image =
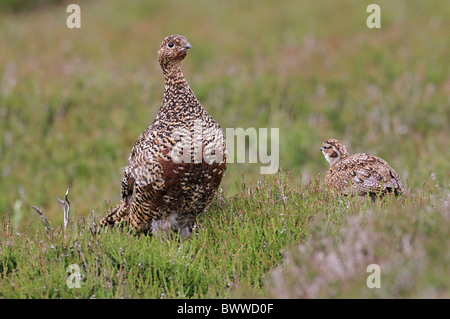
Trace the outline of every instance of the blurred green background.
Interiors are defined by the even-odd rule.
[[[1,0],[0,12],[0,216],[10,216],[15,226],[27,226],[39,218],[29,206],[37,205],[52,223],[62,222],[63,214],[55,196],[63,197],[69,187],[73,214],[104,214],[107,208],[119,201],[122,172],[134,141],[153,120],[161,104],[164,84],[156,53],[162,39],[169,34],[183,34],[193,46],[182,66],[183,72],[200,102],[223,128],[280,128],[279,155],[283,169],[291,171],[292,183],[307,183],[316,173],[323,175],[328,166],[319,149],[323,140],[333,137],[341,140],[350,152],[369,152],[384,158],[398,172],[409,191],[424,184],[432,184],[439,190],[449,186],[450,59],[450,7],[445,0],[423,1],[376,1],[381,6],[381,29],[368,29],[366,7],[375,1],[307,1],[293,0],[269,1],[208,0],[185,1],[111,0],[89,1],[45,1]],[[252,164],[230,164],[222,185],[226,194],[233,194],[243,178],[255,185],[262,163]],[[81,6],[81,29],[66,28],[67,5],[73,2]]]

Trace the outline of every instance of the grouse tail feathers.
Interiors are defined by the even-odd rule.
[[[121,201],[121,203],[115,206],[108,215],[101,219],[100,224],[103,226],[109,225],[113,225],[115,226],[119,224],[128,214],[128,206],[126,201]]]

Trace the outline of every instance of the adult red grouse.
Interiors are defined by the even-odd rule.
[[[220,184],[227,166],[227,157],[226,144],[221,127],[207,112],[198,101],[183,75],[179,64],[186,56],[191,46],[184,36],[172,35],[164,39],[158,51],[158,59],[163,72],[165,83],[164,95],[162,105],[152,124],[140,135],[132,149],[124,171],[121,187],[123,200],[99,223],[103,225],[117,225],[124,219],[129,220],[130,227],[138,232],[165,233],[170,229],[178,232],[185,237],[191,232],[195,217],[210,203]]]

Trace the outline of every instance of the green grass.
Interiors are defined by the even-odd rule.
[[[366,27],[368,1],[263,1],[190,2],[174,1],[80,1],[82,29],[66,29],[66,2],[45,1],[37,7],[20,9],[21,1],[10,1],[0,8],[0,213],[3,219],[0,251],[1,297],[70,298],[149,297],[154,298],[268,296],[344,297],[359,295],[367,297],[448,296],[448,257],[443,242],[448,242],[448,203],[450,178],[449,107],[450,84],[448,56],[449,7],[445,1],[378,1],[382,11],[382,29],[371,30]],[[219,193],[211,207],[199,218],[194,235],[187,242],[176,238],[166,241],[107,229],[94,236],[89,228],[120,200],[121,173],[136,137],[152,122],[162,101],[163,81],[155,53],[163,37],[176,33],[185,35],[193,46],[181,67],[198,99],[223,128],[280,128],[279,156],[284,170],[281,176],[259,176],[260,164],[230,164]],[[328,165],[318,150],[323,140],[330,138],[342,140],[350,152],[369,152],[386,159],[399,174],[407,189],[407,199],[401,202],[389,201],[380,208],[357,202],[349,204],[329,197],[321,183]],[[368,221],[360,224],[377,246],[372,255],[382,268],[382,290],[370,291],[360,277],[346,277],[320,282],[316,292],[293,290],[285,279],[295,273],[313,287],[315,277],[328,278],[313,260],[317,246],[330,255],[356,226],[354,220]],[[67,265],[79,264],[84,272],[81,289],[66,288]],[[61,197],[69,187],[72,215],[68,231],[62,230],[63,213],[55,196]],[[32,205],[42,210],[52,226],[52,234],[47,236]],[[416,253],[409,255],[388,242],[401,242],[405,233]],[[367,259],[363,259],[352,271],[364,276]],[[408,287],[401,276],[415,278]],[[387,285],[398,277],[398,285],[393,288]],[[305,286],[294,279],[292,286]],[[426,218],[428,227],[418,226]],[[306,252],[304,256],[295,252],[299,249]]]
[[[304,204],[290,194],[282,195],[287,184],[280,178],[276,180],[268,180],[255,189],[243,187],[241,193],[228,197],[221,193],[198,221],[191,237],[184,241],[176,235],[168,239],[146,236],[138,236],[119,229],[101,229],[98,233],[92,222],[98,223],[97,219],[79,217],[71,221],[66,231],[60,226],[53,227],[49,235],[43,231],[35,233],[28,231],[20,234],[12,232],[9,219],[2,222],[2,243],[0,271],[3,284],[0,293],[1,297],[40,298],[104,298],[119,297],[136,298],[173,298],[230,297],[236,285],[245,287],[253,294],[263,295],[262,279],[267,272],[281,261],[283,251],[287,245],[298,242],[306,235],[306,230],[298,229],[310,218],[309,213],[299,215],[295,208]],[[71,264],[78,264],[82,270],[82,287],[70,289],[66,284],[68,276],[66,269]]]
[[[336,297],[342,298],[367,297],[395,298],[402,297],[449,297],[450,285],[448,273],[450,258],[448,247],[450,243],[448,198],[427,195],[433,190],[425,189],[400,200],[388,197],[374,206],[369,200],[343,200],[329,196],[318,178],[306,185],[294,185],[288,175],[280,173],[276,176],[264,179],[255,186],[242,185],[235,195],[219,193],[212,204],[198,220],[191,236],[186,240],[174,234],[166,238],[136,235],[119,228],[97,228],[98,216],[72,218],[66,231],[61,225],[53,225],[48,235],[43,228],[36,232],[26,229],[19,233],[15,231],[6,217],[1,224],[0,274],[1,278],[0,297],[5,298],[228,298],[269,297],[273,298]],[[366,266],[377,263],[381,266],[382,288],[373,290],[366,287]],[[71,273],[66,269],[71,265],[78,265],[81,274],[80,287],[71,287],[66,283]]]

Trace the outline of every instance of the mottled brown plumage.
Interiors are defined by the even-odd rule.
[[[140,135],[132,149],[124,171],[122,183],[122,201],[101,221],[102,225],[116,225],[124,219],[129,219],[131,228],[139,232],[165,233],[169,229],[180,232],[184,237],[190,233],[194,219],[210,202],[219,186],[227,166],[227,158],[226,145],[222,130],[218,123],[209,115],[196,98],[181,72],[180,63],[186,56],[191,46],[183,36],[173,35],[164,39],[158,51],[158,59],[164,75],[165,87],[162,105],[153,123]]]
[[[333,193],[363,197],[369,195],[373,202],[377,198],[381,198],[388,193],[393,193],[397,196],[404,193],[404,188],[397,173],[382,159],[366,153],[362,153],[351,155],[347,153],[345,146],[335,139],[331,139],[324,142],[320,150],[324,155],[330,166],[326,174],[325,179],[326,183]]]

